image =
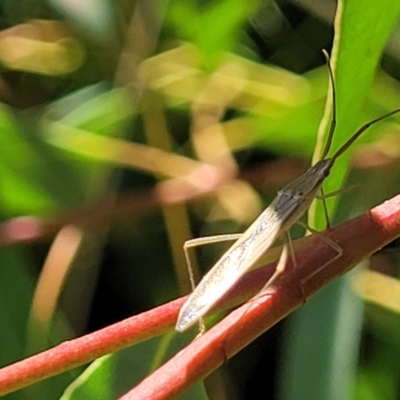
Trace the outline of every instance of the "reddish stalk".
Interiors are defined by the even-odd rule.
[[[203,378],[261,334],[296,308],[303,304],[306,298],[312,295],[335,278],[343,274],[358,262],[376,251],[400,235],[400,195],[370,211],[323,234],[335,241],[343,250],[343,255],[328,265],[326,264],[337,254],[320,236],[305,240],[306,247],[296,254],[297,266],[288,270],[276,282],[266,295],[260,296],[250,304],[246,304],[236,310],[218,324],[188,346],[123,397],[123,399],[171,399],[182,393],[197,381]],[[100,356],[117,351],[165,332],[174,326],[179,308],[185,299],[181,298],[88,335],[61,344],[39,354],[0,369],[0,395],[12,392],[75,367],[85,364]],[[275,265],[271,265],[248,274],[224,302],[232,303],[234,298],[243,297],[243,293],[252,294],[257,292],[272,272]]]
[[[390,242],[400,235],[400,194],[370,211],[335,228],[324,234],[339,245],[343,250],[343,255],[328,265],[326,264],[336,255],[335,251],[317,236],[314,243],[296,254],[298,265],[281,276],[267,294],[260,296],[250,305],[246,304],[237,309],[202,336],[194,341],[120,399],[120,400],[143,399],[161,400],[172,399],[181,394],[196,382],[205,377],[248,344],[295,309],[303,304],[306,299],[321,289],[334,279],[345,273],[352,267]]]

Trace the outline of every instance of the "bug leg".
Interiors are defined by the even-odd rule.
[[[323,187],[321,187],[321,198],[323,206],[323,210],[326,222],[326,229],[330,229],[331,226],[330,223],[329,215],[326,202],[326,195],[324,194]]]
[[[313,234],[316,235],[330,247],[336,251],[337,255],[332,258],[328,263],[326,263],[316,271],[314,272],[312,276],[319,272],[322,269],[327,265],[331,263],[341,256],[343,255],[343,249],[335,242],[331,239],[323,235],[323,232],[321,232],[317,231],[306,224],[304,222],[298,221],[297,223],[301,225],[307,230]]]
[[[294,267],[297,265],[294,248],[290,233],[289,229],[286,233],[287,238],[288,240],[290,252],[291,254],[293,268]]]
[[[323,235],[323,232],[317,231],[310,227],[306,224],[302,222],[298,221],[298,223],[306,228],[311,233],[316,235],[337,253],[335,256],[318,268],[309,276],[305,279],[303,279],[300,283],[301,290],[304,296],[306,302],[306,297],[303,289],[303,285],[310,279],[315,275],[325,268],[330,264],[335,261],[343,255],[343,249],[335,242],[331,239]]]
[[[344,188],[342,188],[326,194],[317,195],[316,198],[316,199],[320,199],[320,200],[336,196],[347,192],[355,189],[361,185],[355,184]]]
[[[283,246],[281,255],[275,270],[273,274],[261,290],[260,293],[263,293],[277,278],[280,275],[285,271],[287,263],[288,255],[288,248],[287,244],[284,244]],[[292,251],[292,243],[290,239],[289,246]],[[294,254],[292,252],[292,258],[295,262]]]
[[[343,188],[327,194],[324,193],[323,188],[322,186],[321,189],[321,194],[315,197],[318,199],[322,200],[323,204],[324,215],[326,220],[326,229],[330,229],[331,226],[329,216],[325,199],[339,195],[351,190],[353,190],[357,185],[353,185],[346,188]],[[311,230],[307,228],[310,232],[311,232]]]
[[[265,292],[273,283],[278,277],[280,275],[285,271],[287,265],[288,253],[288,246],[289,245],[285,244],[282,247],[282,252],[280,256],[279,260],[274,272],[262,288],[250,301],[250,302],[255,300],[259,297],[265,294]],[[289,246],[291,253],[292,251],[292,243],[290,239]],[[295,262],[294,254],[292,252],[292,260]]]
[[[320,233],[319,232],[320,239],[325,242],[328,246],[335,250],[337,254],[332,258],[316,270],[314,271],[312,275],[308,276],[306,280],[308,280],[312,277],[318,273],[330,264],[335,261],[343,255],[343,250],[336,242]]]

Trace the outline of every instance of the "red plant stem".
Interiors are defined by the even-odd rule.
[[[328,265],[327,264],[337,253],[318,235],[311,242],[307,241],[307,247],[296,254],[297,266],[286,271],[266,295],[260,296],[250,305],[248,303],[238,309],[201,337],[193,342],[135,388],[123,397],[125,399],[169,399],[177,396],[198,380],[203,378],[246,345],[293,310],[299,306],[310,296],[364,258],[373,253],[400,235],[400,196],[397,196],[367,213],[343,224],[323,234],[336,242],[343,250],[343,255]],[[41,353],[0,369],[0,395],[6,394],[91,361],[103,355],[111,353],[161,334],[172,328],[175,323],[178,311],[186,298],[181,298],[98,331],[61,344]],[[272,264],[247,275],[225,301],[246,293],[257,293],[273,270]]]
[[[329,263],[337,253],[324,241],[317,237],[315,243],[296,254],[297,266],[286,272],[267,293],[257,296],[255,300],[240,307],[203,335],[194,341],[120,399],[121,400],[139,400],[144,399],[163,400],[176,398],[196,382],[202,379],[256,338],[295,309],[304,303],[306,299],[318,291],[334,279],[346,272],[353,266],[399,236],[400,236],[400,194],[392,199],[366,213],[323,234],[338,244],[344,253],[333,262]]]
[[[88,363],[101,356],[118,351],[137,343],[164,333],[173,327],[177,314],[185,299],[181,298],[146,312],[127,319],[95,332],[76,339],[64,342],[50,349],[0,369],[0,395],[7,394],[47,378]]]

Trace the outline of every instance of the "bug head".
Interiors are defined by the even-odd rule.
[[[332,158],[328,158],[321,160],[314,165],[309,168],[305,173],[295,180],[291,182],[282,188],[279,192],[281,195],[286,194],[292,197],[300,197],[311,198],[315,192],[319,189],[326,177],[328,176],[334,161]]]

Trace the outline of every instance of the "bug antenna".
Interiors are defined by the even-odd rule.
[[[398,108],[375,119],[369,122],[364,125],[336,152],[332,157],[333,160],[337,159],[340,155],[344,153],[358,138],[358,137],[370,127],[375,124],[395,114],[400,112],[400,108]]]
[[[322,154],[321,159],[325,159],[330,149],[336,125],[336,91],[334,77],[330,61],[330,57],[325,49],[322,49],[322,52],[326,60],[327,65],[330,79],[331,83],[332,95],[332,118],[328,136],[326,144],[324,150]]]

